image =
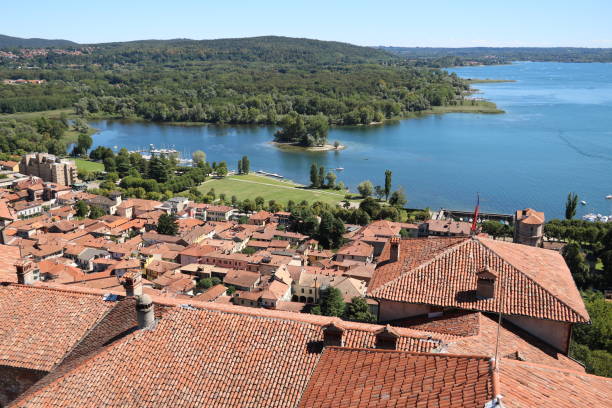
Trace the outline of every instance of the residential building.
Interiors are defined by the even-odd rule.
[[[54,155],[43,153],[31,153],[23,156],[19,165],[19,171],[26,175],[39,177],[45,181],[68,186],[78,182],[77,168],[73,161],[58,158]]]
[[[393,321],[413,316],[435,313],[449,309],[474,310],[491,313],[501,313],[504,319],[512,323],[563,353],[568,353],[572,327],[575,323],[588,323],[590,319],[570,272],[561,255],[553,251],[478,237],[465,238],[431,237],[401,240],[393,237],[384,250],[368,289],[368,296],[379,303],[379,321]]]
[[[451,236],[449,237],[468,236],[471,234],[471,223],[462,221],[455,221],[451,219],[446,220],[428,220],[419,225],[418,237],[437,236]]]

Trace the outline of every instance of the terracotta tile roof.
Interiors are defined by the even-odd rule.
[[[206,245],[197,245],[197,244],[186,248],[182,250],[179,254],[188,256],[197,257],[201,257],[211,253],[215,251],[217,247]]]
[[[368,257],[373,255],[375,249],[371,245],[366,243],[362,241],[354,241],[349,244],[344,246],[337,251],[337,254],[353,256],[359,256]]]
[[[499,355],[503,357],[512,355],[515,360],[517,355],[528,362],[543,364],[553,367],[584,372],[584,367],[577,362],[530,334],[509,322],[502,319],[502,325],[499,333],[500,343]],[[480,313],[473,313],[478,320],[474,325],[477,333],[465,337],[447,338],[446,352],[460,354],[479,354],[494,357],[495,353],[495,348],[498,332],[498,318],[484,315]],[[409,328],[417,330],[427,330],[433,328],[416,325]],[[501,364],[508,359],[503,358]]]
[[[113,303],[105,302],[101,296],[78,294],[70,291],[31,287],[14,285],[0,285],[0,365],[5,365],[45,371],[49,371],[64,358],[77,343],[112,307]]]
[[[258,272],[252,272],[244,270],[239,270],[233,269],[228,271],[224,279],[224,284],[229,285],[234,285],[242,287],[250,287],[256,284],[256,282],[260,280],[261,276]]]
[[[270,218],[273,215],[270,213],[263,210],[253,214],[249,217],[249,220],[264,221]]]
[[[13,221],[17,218],[14,212],[11,208],[8,207],[6,200],[0,200],[0,218]]]
[[[397,262],[382,262],[376,270],[369,289],[369,296],[376,299],[440,306],[524,316],[568,322],[589,322],[589,316],[565,262],[559,253],[528,246],[479,238],[447,238],[402,240],[400,246],[400,256]],[[477,273],[486,267],[496,270],[499,275],[495,284],[494,297],[485,299],[476,296]],[[389,245],[385,246],[381,259],[389,259]],[[431,244],[431,251],[425,248]]]
[[[612,379],[590,375],[569,370],[562,370],[542,365],[516,361],[502,360],[499,378],[504,407],[511,408],[551,407],[560,408],[589,407],[609,407],[612,400]]]
[[[515,215],[517,220],[525,224],[531,224],[535,225],[539,224],[543,224],[545,220],[544,212],[539,212],[529,208],[522,210],[517,210]]]
[[[463,222],[450,220],[429,220],[426,222],[428,225],[428,229],[430,232],[434,232],[442,234],[461,235],[466,236],[470,235],[471,223],[467,222]]]
[[[127,335],[21,399],[17,405],[31,407],[55,405],[60,406],[162,406],[185,407],[197,406],[218,407],[291,407],[296,405],[321,355],[320,351],[323,338],[322,326],[335,319],[319,316],[305,316],[300,314],[238,307],[209,302],[200,304],[206,308],[193,310],[176,307],[169,310],[153,329],[137,331]],[[354,347],[364,347],[381,326],[353,323],[347,323],[345,344]],[[423,338],[402,337],[400,347],[409,350],[430,350],[436,343]],[[184,303],[184,299],[154,298],[154,302],[165,302]]]
[[[447,249],[455,245],[464,241],[464,238],[445,237],[441,238],[413,239],[405,239],[401,241],[400,250],[400,262],[387,263],[383,260],[389,260],[389,254],[390,248],[387,244],[380,256],[380,262],[375,272],[369,285],[369,290],[371,291],[399,277],[402,272],[410,270],[435,257]]]
[[[226,292],[227,287],[221,284],[218,284],[199,294],[193,297],[194,300],[205,302],[213,301]]]
[[[417,316],[390,322],[393,327],[406,327],[414,329],[456,336],[473,336],[479,333],[480,314],[478,312],[464,311],[457,311],[448,313],[446,312],[441,316],[435,317]]]
[[[0,244],[0,281],[9,282],[17,282],[15,263],[21,258],[21,252],[19,246],[14,246],[4,245]]]
[[[325,349],[300,401],[299,407],[461,407],[482,407],[495,396],[494,380],[490,361],[487,357],[449,355],[330,347]]]

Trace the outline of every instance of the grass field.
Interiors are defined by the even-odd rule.
[[[44,111],[34,112],[22,112],[10,114],[0,114],[0,119],[34,119],[38,118],[42,116],[55,119],[59,118],[62,113],[65,113],[70,118],[74,117],[74,108],[67,108],[65,109],[61,109]]]
[[[75,158],[76,165],[78,170],[85,170],[90,172],[103,171],[104,171],[104,165],[101,163],[91,161],[78,158],[76,160]]]
[[[205,193],[214,188],[216,195],[225,194],[228,201],[234,194],[240,201],[248,198],[252,200],[259,195],[267,201],[274,200],[279,203],[285,203],[290,200],[292,200],[297,203],[303,200],[310,202],[321,201],[334,205],[343,200],[345,192],[309,189],[293,183],[274,179],[267,177],[251,174],[247,175],[237,175],[231,176],[221,179],[213,179],[205,181],[199,188],[201,192]]]

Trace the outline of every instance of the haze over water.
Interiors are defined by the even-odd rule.
[[[409,200],[408,207],[473,209],[476,192],[481,193],[481,211],[508,213],[527,206],[545,211],[548,219],[563,216],[565,196],[573,190],[589,203],[579,209],[579,215],[589,212],[612,214],[612,200],[605,200],[605,196],[612,193],[612,64],[527,63],[520,62],[513,65],[459,68],[451,70],[464,78],[514,79],[518,82],[475,84],[485,97],[507,112],[499,115],[473,114],[448,114],[405,120],[385,126],[338,128],[330,130],[329,141],[338,140],[348,148],[338,152],[292,152],[280,150],[270,144],[275,128],[250,126],[176,126],[137,122],[97,121],[90,123],[101,131],[94,136],[94,147],[98,145],[126,147],[130,150],[149,146],[172,147],[186,154],[198,149],[205,150],[209,161],[226,160],[231,169],[242,155],[249,155],[252,169],[274,172],[301,183],[308,183],[309,165],[314,161],[331,169],[343,167],[337,177],[353,189],[362,180],[369,179],[375,184],[383,184],[385,168],[393,171],[394,187],[404,186]]]

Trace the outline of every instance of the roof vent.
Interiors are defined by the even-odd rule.
[[[476,293],[477,297],[483,299],[487,299],[494,298],[495,284],[496,280],[498,276],[498,273],[487,266],[477,273],[477,284]]]
[[[343,347],[343,337],[344,329],[338,325],[333,322],[328,324],[323,327],[323,338],[324,346],[332,346]]]
[[[376,349],[397,350],[397,343],[400,336],[398,332],[394,328],[387,324],[386,326],[382,328],[375,332],[376,338]]]

